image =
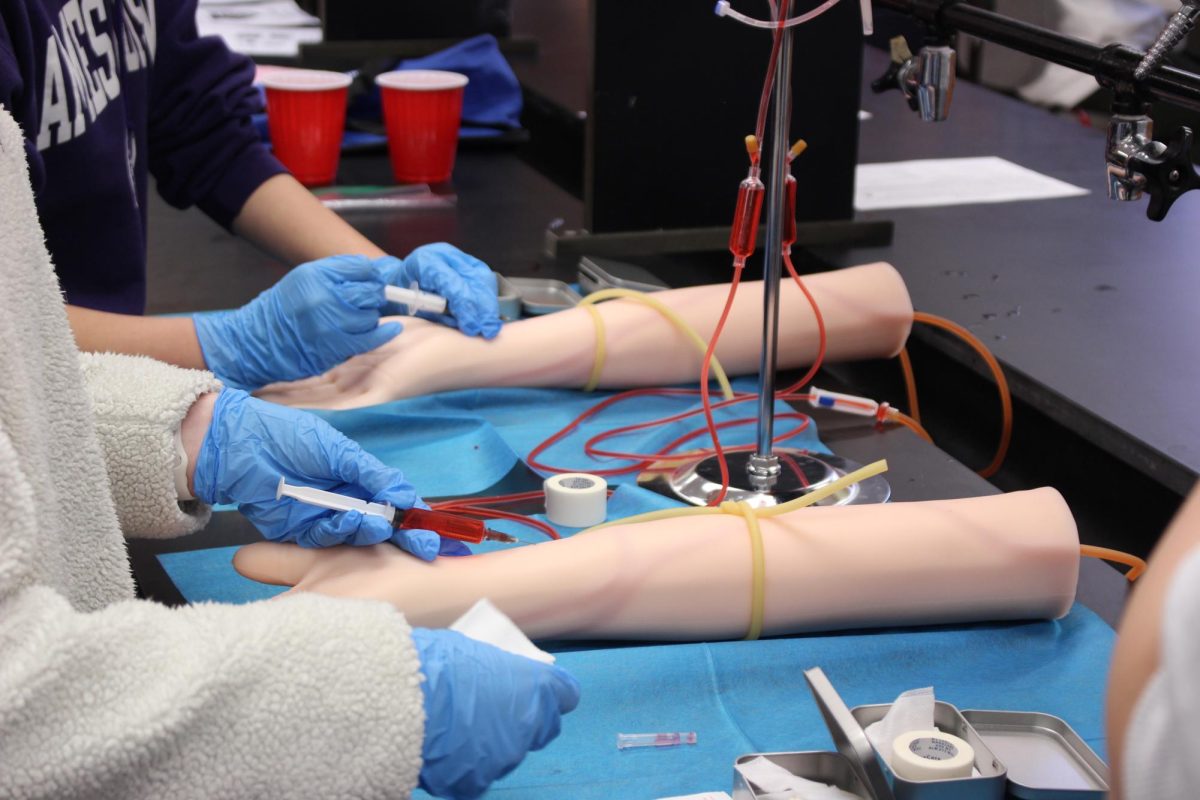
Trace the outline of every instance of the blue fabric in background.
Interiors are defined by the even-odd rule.
[[[746,753],[835,749],[801,673],[811,666],[821,666],[849,706],[890,702],[903,690],[932,685],[938,697],[959,707],[1043,711],[1062,717],[1103,756],[1102,699],[1114,632],[1090,611],[1078,605],[1061,621],[903,629],[740,642],[637,646],[558,653],[558,663],[577,677],[583,688],[580,706],[564,719],[562,734],[544,751],[531,754],[516,771],[493,786],[486,798],[605,800],[632,798],[642,800],[710,791],[731,791],[733,759]],[[698,745],[666,749],[616,750],[617,732],[679,732],[696,731]]]

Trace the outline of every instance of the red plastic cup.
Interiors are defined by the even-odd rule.
[[[332,184],[337,171],[344,126],[350,77],[341,73],[315,70],[290,69],[269,72],[263,79],[267,100],[268,125],[274,153],[295,178],[308,187]]]
[[[380,74],[376,80],[381,92],[383,112],[387,130],[390,157],[395,179],[401,183],[436,183],[449,180],[454,166],[465,86],[469,83],[467,76],[453,72],[430,70],[403,70]]]

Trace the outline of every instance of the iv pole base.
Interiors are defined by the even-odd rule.
[[[773,452],[779,459],[781,470],[771,489],[760,490],[761,481],[751,476],[747,468],[754,454],[746,451],[726,453],[731,483],[725,499],[732,501],[743,500],[758,508],[780,505],[822,487],[859,468],[859,464],[837,456],[777,447]],[[653,464],[638,476],[637,485],[663,495],[698,506],[707,506],[719,493],[722,485],[718,461],[714,455],[684,462],[672,461]],[[875,476],[820,501],[817,505],[836,505],[882,503],[890,498],[890,486],[882,476]]]

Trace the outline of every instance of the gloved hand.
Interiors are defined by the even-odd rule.
[[[350,357],[377,348],[399,334],[403,327],[395,321],[380,325],[380,310],[386,302],[378,268],[364,256],[336,256],[298,266],[248,304],[233,311],[198,314],[192,318],[207,367],[229,385],[251,390],[276,381],[292,380],[321,374]]]
[[[464,334],[492,339],[499,333],[501,326],[499,315],[495,275],[485,263],[446,243],[436,243],[419,247],[402,260],[391,256],[375,261],[381,270],[381,276],[386,283],[407,288],[415,281],[421,290],[437,294],[447,299],[449,315],[439,315],[423,312],[417,315],[461,330]]]
[[[407,509],[420,502],[415,489],[398,470],[388,467],[315,415],[254,399],[241,390],[225,388],[216,399],[209,428],[197,456],[193,477],[196,496],[207,503],[237,503],[239,508],[269,540],[295,543],[307,547],[324,547],[342,544],[367,546],[389,540],[425,561],[431,561],[438,555],[441,538],[429,530],[394,530],[387,520],[355,511],[333,512],[286,498],[276,500],[277,485],[281,475],[289,483],[323,489]]]
[[[579,703],[580,689],[578,682],[561,668],[511,654],[453,631],[414,628],[412,634],[425,679],[422,685],[426,718],[420,786],[435,796],[460,800],[479,797],[491,783],[515,769],[528,751],[541,749],[560,733],[561,715],[572,711]]]

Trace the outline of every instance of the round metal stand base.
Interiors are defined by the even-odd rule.
[[[751,479],[746,466],[754,455],[749,452],[727,453],[730,483],[726,499],[733,501],[745,500],[753,507],[769,507],[790,501],[822,487],[859,468],[859,464],[837,456],[785,449],[775,449],[781,470],[770,489],[760,490],[761,479]],[[697,460],[686,462],[662,462],[652,465],[638,476],[638,485],[669,497],[703,507],[719,494],[722,485],[718,461],[714,455]],[[816,505],[866,504],[886,502],[890,497],[890,486],[882,476],[874,476],[820,501]]]

